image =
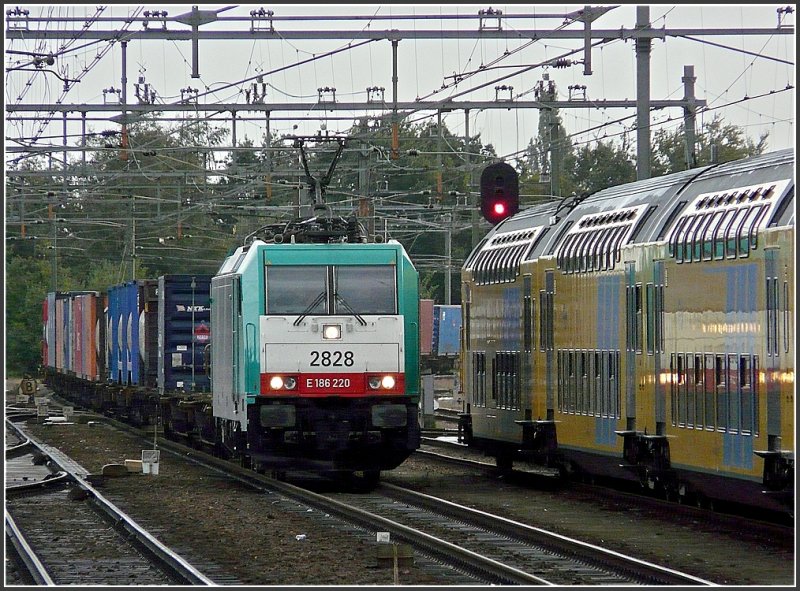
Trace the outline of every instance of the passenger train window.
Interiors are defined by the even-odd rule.
[[[581,239],[578,248],[577,252],[578,262],[578,270],[582,272],[588,271],[587,270],[586,252],[591,235],[589,232],[586,232],[581,235]]]
[[[692,215],[682,219],[679,227],[676,231],[676,238],[674,244],[676,260],[679,262],[683,262],[686,257],[685,247],[687,231],[694,221],[696,216]]]
[[[708,256],[706,256],[704,245],[704,239],[709,225],[713,217],[713,213],[710,212],[703,215],[700,222],[696,226],[693,238],[693,260],[697,261],[704,260],[710,260],[710,247],[708,250]]]
[[[758,229],[766,217],[767,213],[770,209],[769,205],[762,205],[759,213],[753,221],[750,231],[751,241],[751,248],[757,248],[757,239]]]
[[[684,231],[682,233],[681,245],[679,245],[685,261],[690,262],[692,261],[692,241],[695,233],[702,220],[702,216],[698,215],[692,217],[691,221],[684,226]]]
[[[737,248],[743,225],[747,216],[748,208],[742,208],[737,211],[735,216],[731,223],[727,232],[726,249],[726,258],[736,258],[737,254]],[[740,255],[745,256],[749,256],[749,251],[745,251],[743,255],[740,251]]]
[[[747,216],[743,220],[737,236],[738,240],[737,248],[740,257],[744,257],[749,256],[749,252],[754,246],[754,239],[756,236],[754,223],[757,218],[760,211],[760,206],[748,208]]]
[[[359,265],[349,266],[344,265],[334,267],[336,293],[340,298],[334,298],[335,314],[345,314],[349,313],[348,307],[358,314],[396,314],[397,306],[396,300],[395,267],[387,265],[363,266]],[[364,289],[364,285],[370,285],[369,291]]]
[[[740,400],[741,406],[741,433],[748,435],[753,432],[753,377],[751,360],[749,355],[742,355],[739,359],[739,387],[741,394]]]
[[[621,244],[625,234],[630,227],[630,225],[623,226],[620,226],[614,236],[609,252],[610,260],[608,268],[614,268],[616,262],[620,262],[621,250]]]
[[[716,413],[715,408],[715,396],[714,355],[704,355],[703,376],[703,383],[705,395],[705,426],[707,430],[714,430]]]
[[[722,355],[715,355],[715,369],[716,401],[717,415],[716,419],[717,429],[720,431],[726,431],[728,427],[728,405],[726,356]]]
[[[670,238],[668,249],[669,255],[675,257],[679,262],[683,258],[678,256],[678,249],[677,247],[679,239],[679,236],[681,229],[686,222],[688,218],[684,217],[679,219],[677,224]]]
[[[703,261],[709,261],[713,259],[713,246],[714,234],[724,214],[724,211],[717,211],[713,213],[706,227],[703,238]]]
[[[608,258],[606,255],[610,248],[611,239],[614,232],[614,228],[607,228],[603,230],[603,234],[598,249],[598,264],[600,269],[605,270],[609,268],[608,263]]]
[[[728,358],[728,391],[729,413],[728,418],[729,422],[728,427],[728,432],[740,433],[741,387],[739,368],[739,355],[729,355]]]
[[[565,239],[564,245],[560,252],[560,259],[559,264],[562,269],[568,273],[573,271],[572,258],[572,246],[578,235],[572,234]]]
[[[266,266],[266,314],[279,314],[328,313],[328,299],[325,295],[326,291],[327,268],[323,266],[291,266],[270,265]]]
[[[596,230],[591,233],[586,245],[585,255],[586,263],[586,268],[590,271],[598,269],[597,261],[594,255],[595,248],[601,234],[600,230]]]
[[[703,357],[700,355],[694,355],[694,376],[695,404],[695,426],[702,429],[705,416],[704,409],[705,398],[704,393]]]
[[[713,240],[714,242],[714,259],[719,260],[724,259],[725,253],[725,238],[727,231],[727,229],[734,216],[735,212],[734,210],[729,210],[724,212],[724,214],[722,218],[715,228]]]

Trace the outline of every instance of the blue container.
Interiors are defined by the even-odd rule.
[[[210,391],[210,381],[205,368],[204,353],[211,342],[210,325],[210,295],[211,275],[166,275],[159,278],[158,287],[158,387],[160,394],[175,391]]]
[[[109,381],[117,384],[122,383],[123,369],[123,359],[124,359],[122,347],[125,335],[124,330],[125,326],[122,320],[123,298],[125,294],[123,285],[116,285],[108,288],[108,310],[107,314],[108,328],[106,337],[109,354],[107,373]]]
[[[433,336],[432,351],[434,355],[445,356],[458,356],[460,349],[460,333],[462,322],[461,307],[458,305],[434,305]]]
[[[140,348],[139,333],[140,297],[141,281],[131,281],[109,288],[109,317],[111,321],[112,340],[111,347],[111,366],[110,377],[112,382],[124,385],[140,384]]]

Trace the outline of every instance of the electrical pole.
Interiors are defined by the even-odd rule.
[[[694,102],[695,97],[694,90],[694,85],[696,78],[694,75],[694,67],[690,65],[684,65],[684,75],[682,79],[684,83],[684,99],[686,103],[684,110],[685,155],[687,169],[691,169],[695,167],[697,163],[696,156],[695,118],[696,108]]]
[[[650,157],[650,62],[651,40],[648,36],[636,37],[635,48],[637,69],[636,73],[637,95],[637,180],[650,178],[651,174]],[[649,13],[649,6],[637,6],[636,11],[637,16],[636,29],[642,31],[650,30]]]

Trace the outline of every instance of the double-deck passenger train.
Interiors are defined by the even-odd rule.
[[[466,404],[460,422],[461,440],[494,456],[501,467],[528,460],[566,472],[631,479],[668,496],[701,504],[718,499],[778,509],[794,504],[794,431],[795,165],[793,149],[742,160],[704,167],[602,190],[582,199],[527,208],[494,227],[468,257],[462,271],[462,382]]]

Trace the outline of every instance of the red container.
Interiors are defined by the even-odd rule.
[[[432,350],[433,330],[434,304],[434,300],[430,299],[419,299],[420,345],[420,355],[431,355]]]

